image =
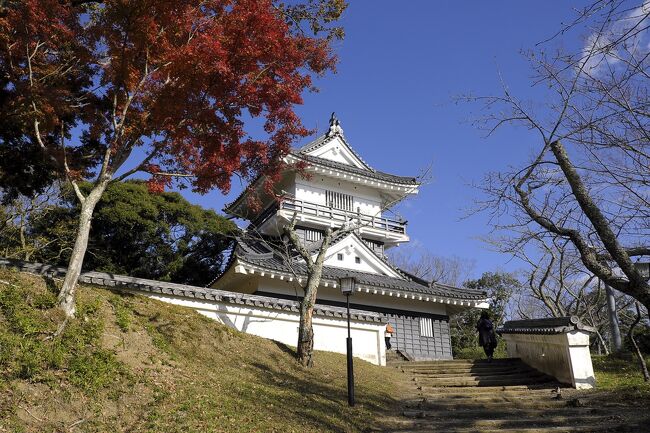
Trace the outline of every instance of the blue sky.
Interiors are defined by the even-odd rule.
[[[499,73],[517,95],[544,98],[543,89],[531,88],[531,71],[520,51],[530,49],[556,32],[562,23],[576,16],[572,8],[578,5],[566,2],[487,1],[356,1],[352,0],[341,21],[346,30],[346,38],[334,46],[340,59],[338,71],[318,80],[319,93],[305,95],[305,104],[297,109],[306,126],[324,133],[331,112],[336,111],[349,143],[376,169],[402,175],[417,175],[431,163],[433,179],[422,187],[420,194],[401,207],[400,212],[409,222],[409,233],[412,239],[434,254],[472,259],[476,262],[475,274],[498,269],[512,270],[517,268],[517,263],[509,263],[510,257],[490,251],[479,238],[490,233],[486,214],[461,219],[480,194],[468,184],[480,181],[486,172],[503,168],[526,159],[536,138],[524,130],[504,129],[489,139],[469,122],[481,114],[476,106],[454,103],[453,98],[462,94],[493,95],[500,91]],[[202,196],[183,191],[190,201],[219,210],[242,190],[236,183],[228,196],[215,192]],[[579,44],[579,35],[573,34],[546,46],[551,49],[561,43],[571,46]]]

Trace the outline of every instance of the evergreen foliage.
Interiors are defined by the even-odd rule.
[[[508,305],[513,293],[520,283],[512,273],[498,272],[486,272],[479,279],[466,281],[464,286],[473,289],[486,291],[490,300],[490,305],[489,309],[490,317],[496,328],[502,325],[506,318]],[[451,317],[450,321],[452,350],[454,357],[474,359],[484,357],[483,352],[478,343],[478,336],[476,328],[482,310],[474,308],[466,310]],[[501,342],[495,352],[495,357],[503,357],[505,348]]]
[[[124,274],[138,277],[196,285],[205,285],[218,274],[224,262],[231,237],[237,230],[236,225],[215,212],[190,203],[176,192],[150,193],[146,183],[141,181],[111,184],[98,204],[94,215],[85,265],[86,269]],[[67,265],[72,249],[79,206],[72,194],[65,194],[62,202],[50,204],[30,214],[26,235],[29,241],[32,260],[63,266]],[[0,238],[0,248],[9,251],[20,249],[16,234]],[[81,188],[91,188],[85,184]]]

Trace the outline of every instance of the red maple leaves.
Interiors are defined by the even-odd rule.
[[[139,170],[151,173],[150,188],[160,191],[178,176],[189,181],[195,190],[203,192],[215,187],[228,192],[234,173],[248,178],[260,173],[276,178],[282,159],[295,139],[308,133],[294,111],[294,105],[302,103],[302,92],[312,87],[312,76],[334,69],[335,59],[327,40],[308,36],[289,25],[281,9],[270,0],[110,0],[96,2],[64,2],[57,0],[28,0],[20,2],[9,1],[0,17],[0,73],[3,87],[12,97],[2,99],[2,112],[23,118],[25,131],[60,163],[62,174],[80,173],[119,177],[127,160]],[[261,125],[261,132],[249,125]]]

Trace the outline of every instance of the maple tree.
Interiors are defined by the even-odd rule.
[[[76,240],[58,300],[68,319],[74,316],[75,289],[87,246],[91,220],[96,205],[110,183],[120,181],[138,172],[148,173],[150,190],[161,191],[175,180],[202,193],[214,188],[228,192],[233,174],[247,179],[262,173],[271,184],[278,176],[283,155],[288,152],[292,141],[309,133],[294,111],[303,91],[313,89],[313,77],[334,69],[336,58],[331,49],[331,40],[342,36],[341,29],[332,25],[346,6],[341,0],[307,0],[303,3],[285,4],[268,0],[112,0],[99,1],[9,0],[0,3],[0,66],[2,123],[15,125],[11,144],[16,151],[38,148],[46,158],[24,158],[23,163],[41,166],[23,169],[24,173],[43,172],[41,161],[48,161],[46,173],[65,180],[74,190],[80,206]],[[264,131],[263,138],[252,137],[249,119],[261,118]],[[80,181],[91,181],[91,188],[84,191],[79,187]],[[2,150],[9,149],[3,139]]]

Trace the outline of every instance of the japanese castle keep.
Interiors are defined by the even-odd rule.
[[[224,210],[230,215],[248,220],[249,227],[237,241],[225,270],[211,286],[217,290],[242,293],[241,301],[228,303],[199,311],[240,330],[292,345],[296,345],[298,328],[298,301],[303,294],[301,283],[306,281],[306,267],[297,254],[291,254],[287,241],[282,239],[283,229],[295,216],[297,231],[305,246],[316,254],[325,229],[355,221],[358,227],[355,231],[333,239],[326,256],[314,316],[315,349],[345,353],[346,322],[345,299],[338,286],[339,278],[349,276],[356,278],[355,292],[351,298],[354,355],[380,365],[385,365],[384,331],[387,322],[396,330],[391,341],[393,348],[412,360],[452,359],[448,316],[463,309],[487,306],[485,293],[422,280],[391,265],[385,258],[385,251],[409,240],[405,221],[388,218],[382,213],[399,201],[419,191],[416,178],[388,174],[371,168],[348,143],[338,120],[332,115],[328,132],[306,145],[289,153],[285,158],[289,167],[304,166],[304,170],[286,169],[276,188],[279,199],[263,193],[263,179],[259,178]],[[249,193],[257,193],[262,206],[250,206]]]

